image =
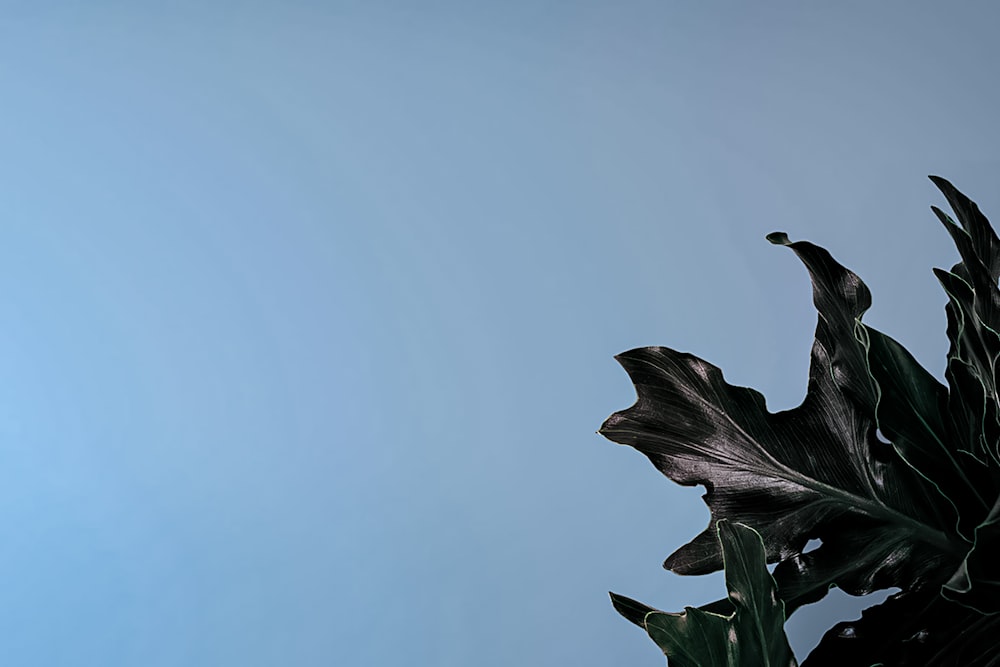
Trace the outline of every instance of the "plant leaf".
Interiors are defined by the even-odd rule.
[[[749,527],[722,520],[716,525],[725,565],[726,581],[732,613],[726,616],[690,607],[678,614],[657,611],[623,597],[612,595],[616,608],[631,608],[637,612],[645,610],[642,623],[649,635],[668,657],[669,667],[794,667],[796,663],[783,629],[785,619],[783,603],[777,596],[776,586],[766,568],[765,551],[760,535]]]
[[[1000,362],[1000,293],[997,282],[1000,277],[1000,241],[978,206],[942,178],[930,177],[948,201],[958,219],[957,223],[935,206],[931,208],[951,235],[962,259],[948,272],[936,268],[935,273],[950,298],[946,308],[950,345],[946,374],[951,390],[948,403],[954,440],[959,443],[967,469],[980,480],[974,486],[989,509],[986,513],[972,503],[967,504],[963,523],[975,522],[974,545],[963,562],[941,591],[947,597],[985,613],[1000,612],[1000,573],[995,565],[1000,561],[1000,409],[997,394],[997,375]]]
[[[713,523],[724,517],[747,524],[763,534],[769,562],[781,561],[774,573],[791,612],[798,604],[821,598],[832,583],[855,595],[886,587],[916,588],[940,584],[955,570],[970,545],[957,534],[954,509],[938,501],[940,489],[918,474],[891,448],[877,441],[874,410],[876,395],[862,343],[855,334],[861,315],[870,306],[870,294],[858,277],[835,262],[825,250],[804,242],[792,244],[781,233],[769,237],[773,242],[791,245],[811,270],[819,319],[812,354],[808,392],[802,405],[792,410],[770,414],[760,393],[726,383],[720,370],[695,356],[660,347],[636,349],[618,356],[636,387],[638,398],[631,408],[611,415],[599,431],[614,442],[631,445],[646,455],[657,468],[680,485],[704,485]],[[721,568],[721,556],[711,527],[669,557],[664,566],[682,574],[700,574]],[[924,405],[898,400],[898,421]],[[806,555],[800,552],[809,538],[820,538],[824,545]]]
[[[865,349],[867,366],[875,396],[856,397],[862,407],[874,410],[878,427],[891,442],[896,453],[935,487],[951,507],[959,534],[971,542],[976,525],[990,508],[989,489],[994,486],[987,466],[959,446],[949,414],[948,390],[939,383],[895,340],[859,322],[855,334]]]
[[[801,667],[868,667],[872,665],[904,667],[986,667],[997,664],[997,634],[1000,630],[1000,615],[984,615],[949,601],[934,592],[909,593],[901,591],[881,604],[866,609],[859,620],[839,623],[829,630],[803,663]]]
[[[823,597],[833,584],[856,596],[891,586],[905,591],[868,611],[857,621],[835,627],[807,660],[807,665],[1000,665],[995,648],[1000,626],[1000,475],[1000,240],[976,205],[943,179],[931,177],[947,198],[959,221],[932,207],[955,242],[962,260],[949,271],[934,269],[950,300],[947,306],[949,349],[945,386],[936,380],[897,342],[860,321],[871,302],[866,285],[821,248],[775,233],[767,239],[791,248],[809,269],[819,320],[811,356],[808,393],[802,404],[793,410],[770,414],[760,393],[726,383],[720,370],[695,356],[660,347],[636,349],[617,357],[636,386],[636,404],[609,417],[600,430],[608,439],[635,447],[668,477],[683,485],[703,485],[712,518],[709,528],[671,555],[663,565],[681,574],[699,574],[719,569],[730,556],[718,546],[713,525],[726,526],[728,518],[757,530],[763,537],[765,561],[778,563],[772,576],[786,613]],[[682,652],[683,664],[730,664],[731,651],[707,640],[741,615],[730,588],[730,598],[676,615],[663,613],[628,598],[612,596],[617,611],[646,629],[659,644]],[[697,654],[690,639],[699,635],[714,653]],[[820,548],[802,552],[810,537],[823,540]]]

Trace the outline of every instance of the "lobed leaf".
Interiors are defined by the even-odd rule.
[[[969,502],[962,506],[964,523],[975,525],[972,548],[941,591],[946,597],[985,613],[1000,612],[1000,488],[1000,406],[997,393],[997,373],[1000,362],[1000,291],[1000,240],[976,204],[959,192],[945,179],[930,177],[948,201],[958,219],[957,223],[936,207],[931,207],[956,244],[962,260],[948,272],[936,268],[935,273],[950,298],[946,308],[950,345],[946,375],[951,390],[948,403],[952,429],[951,437],[958,445],[967,471],[977,479],[969,484],[982,499],[982,506]]]
[[[599,431],[613,441],[634,446],[668,477],[683,485],[704,485],[713,523],[725,517],[753,527],[764,537],[769,562],[782,561],[774,572],[789,610],[824,596],[831,584],[857,595],[892,586],[904,588],[939,585],[955,570],[969,546],[957,531],[955,508],[940,501],[941,488],[913,470],[897,452],[877,440],[875,408],[881,399],[866,357],[874,339],[882,366],[909,364],[914,381],[935,382],[892,341],[863,327],[859,319],[870,304],[870,294],[861,280],[834,261],[825,250],[804,242],[790,243],[784,235],[771,235],[771,241],[792,247],[810,270],[819,317],[812,354],[808,392],[801,406],[792,410],[770,414],[760,393],[726,383],[719,369],[691,355],[660,347],[636,349],[617,357],[634,382],[639,397],[631,408],[611,415]],[[669,557],[664,566],[682,574],[699,574],[719,569],[721,558],[711,527]],[[902,435],[922,409],[929,412],[923,419],[933,429],[942,419],[921,402],[893,395],[881,398],[886,414]],[[805,555],[801,550],[810,538],[821,538],[823,546]]]
[[[668,657],[669,667],[794,667],[796,663],[783,629],[785,619],[783,602],[777,596],[776,586],[766,567],[764,546],[759,534],[749,527],[722,520],[717,524],[718,538],[723,556],[727,587],[732,611],[727,616],[690,607],[678,614],[657,611],[621,596],[611,595],[616,608],[631,610],[627,613],[642,614],[642,625],[649,635]]]
[[[775,590],[784,602],[783,614],[823,597],[834,584],[855,596],[891,586],[904,591],[864,613],[859,620],[834,627],[804,663],[805,667],[828,665],[1000,665],[995,634],[1000,631],[1000,331],[1000,240],[976,205],[943,179],[931,177],[949,202],[959,222],[932,206],[957,246],[962,260],[949,271],[934,269],[949,298],[947,309],[949,347],[945,386],[933,378],[898,342],[861,322],[872,300],[865,284],[821,248],[774,233],[767,239],[792,249],[809,270],[818,317],[806,398],[798,408],[771,414],[758,391],[728,384],[719,369],[692,355],[661,347],[635,349],[617,357],[636,386],[636,404],[609,417],[599,431],[611,440],[639,449],[664,474],[682,485],[702,485],[712,518],[708,528],[669,557],[664,566],[681,574],[700,574],[719,569],[745,565],[743,586],[767,562],[778,562],[767,584],[757,580],[755,590]],[[739,625],[785,638],[772,616],[757,618],[738,602],[740,594],[730,585],[730,598],[679,614],[665,614],[623,596],[611,596],[618,612],[648,631],[677,665],[737,665],[733,646],[753,645]],[[763,538],[755,551],[733,556],[722,536],[730,522]],[[823,540],[819,549],[802,552],[811,537]],[[730,643],[714,641],[720,632],[729,632]]]

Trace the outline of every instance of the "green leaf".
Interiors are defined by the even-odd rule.
[[[782,233],[769,237],[773,242],[790,245],[811,270],[815,302],[820,315],[812,355],[808,393],[802,405],[792,410],[770,414],[760,393],[726,383],[719,369],[694,356],[661,347],[641,348],[618,356],[638,391],[635,405],[610,417],[599,431],[614,442],[631,445],[646,455],[657,468],[680,485],[704,485],[713,523],[725,517],[751,526],[763,535],[769,562],[781,561],[774,572],[790,612],[800,604],[817,600],[834,584],[856,596],[886,587],[915,588],[940,585],[957,568],[970,544],[958,534],[956,510],[941,498],[942,489],[917,472],[892,448],[877,439],[875,409],[880,397],[866,358],[873,337],[859,338],[860,317],[870,304],[870,293],[858,277],[835,262],[825,250],[804,242],[791,244]],[[682,574],[700,574],[721,568],[721,555],[711,527],[669,557],[664,566]],[[899,433],[927,405],[892,394],[881,398]],[[879,356],[884,367],[911,362],[879,334],[877,352],[887,347],[892,353]],[[802,550],[809,538],[820,538],[823,546],[804,555]],[[929,376],[912,362],[912,379],[926,384]],[[943,421],[940,413],[924,417],[933,430]],[[959,477],[945,463],[946,479]]]
[[[990,507],[989,491],[994,485],[988,468],[959,445],[949,413],[947,389],[939,383],[895,340],[859,322],[855,333],[865,349],[867,366],[874,391],[874,405],[868,397],[858,399],[862,408],[874,410],[878,427],[891,442],[896,453],[933,485],[941,494],[954,514],[957,531],[970,542],[976,527]]]
[[[727,587],[733,612],[726,616],[690,607],[678,614],[657,611],[623,597],[611,594],[617,608],[630,608],[643,613],[642,625],[653,640],[667,655],[669,667],[788,667],[797,665],[783,630],[785,620],[783,603],[777,596],[776,586],[766,567],[764,546],[759,534],[749,527],[720,520],[717,528],[723,556]]]
[[[758,391],[728,384],[719,369],[689,354],[661,347],[636,349],[617,357],[636,387],[636,404],[607,418],[600,432],[613,441],[635,447],[669,478],[683,485],[703,485],[712,518],[709,528],[667,558],[664,566],[682,574],[702,574],[726,566],[729,581],[730,553],[718,543],[714,527],[730,520],[757,530],[763,539],[763,560],[774,562],[773,583],[788,615],[801,605],[821,599],[834,584],[854,596],[894,586],[904,591],[866,612],[860,620],[834,627],[805,663],[807,667],[893,665],[1000,665],[996,650],[1000,621],[1000,256],[1000,240],[976,205],[943,179],[932,177],[951,205],[959,222],[934,207],[963,259],[949,271],[934,270],[949,298],[947,388],[931,376],[899,343],[860,321],[872,301],[866,285],[819,247],[775,233],[767,239],[792,249],[809,270],[818,317],[805,401],[795,409],[771,414]],[[628,598],[612,596],[617,611],[646,629],[679,665],[731,664],[744,616],[730,586],[730,598],[678,614],[665,614]],[[723,631],[732,633],[729,645],[708,640]],[[802,551],[810,538],[823,540],[819,549]]]
[[[942,592],[946,597],[985,614],[997,614],[1000,610],[1000,542],[1000,499],[998,499],[991,512],[976,529],[973,547],[960,567],[943,587]]]
[[[890,441],[895,454],[912,466],[947,503],[943,508],[936,503],[929,510],[938,514],[938,521],[962,522],[957,508],[962,507],[980,520],[991,505],[980,492],[981,486],[990,484],[986,469],[957,445],[949,415],[947,389],[936,380],[897,342],[888,336],[862,323],[861,318],[871,301],[867,289],[857,276],[834,261],[826,251],[806,242],[792,243],[782,236],[771,240],[791,248],[807,267],[814,285],[814,299],[819,313],[840,344],[833,367],[842,390],[862,414],[874,416],[876,425]],[[886,460],[895,458],[877,446],[871,454]],[[976,523],[958,531],[969,539]]]
[[[973,483],[987,508],[986,512],[969,501],[963,507],[963,524],[975,523],[972,549],[942,590],[944,596],[985,613],[1000,612],[1000,496],[1000,407],[997,395],[997,376],[1000,365],[1000,291],[997,283],[1000,276],[1000,241],[977,205],[955,189],[947,180],[931,177],[947,199],[958,219],[958,224],[939,209],[932,207],[958,248],[962,260],[949,271],[934,270],[950,299],[946,308],[950,345],[946,375],[950,387],[949,410],[953,427],[953,440],[958,443],[967,462],[966,469],[980,481]]]
[[[912,593],[900,592],[879,605],[866,609],[859,620],[838,623],[826,633],[819,644],[802,663],[802,667],[869,667],[876,664],[894,667],[986,667],[997,665],[997,636],[1000,631],[1000,615],[986,616],[945,599],[935,592]]]

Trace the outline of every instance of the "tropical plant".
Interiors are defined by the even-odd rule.
[[[610,440],[636,448],[674,483],[703,486],[712,521],[706,530],[668,557],[663,566],[680,574],[695,575],[725,569],[729,598],[678,613],[666,613],[612,592],[612,603],[624,617],[643,628],[667,656],[670,667],[783,667],[796,664],[783,630],[784,619],[804,604],[819,601],[833,585],[854,596],[894,587],[901,590],[857,619],[833,626],[803,663],[803,667],[905,665],[982,667],[1000,665],[1000,401],[997,394],[1000,359],[1000,241],[979,208],[944,179],[933,177],[959,222],[932,206],[957,247],[962,260],[949,271],[934,269],[947,294],[947,386],[942,385],[895,340],[861,322],[872,300],[865,284],[818,246],[773,232],[770,242],[791,248],[810,272],[818,317],[805,400],[794,409],[770,414],[760,392],[727,384],[720,369],[690,354],[662,347],[639,348],[616,356],[636,386],[637,403],[609,417],[599,431]],[[812,539],[821,546],[805,550]],[[770,575],[764,563],[776,564]]]

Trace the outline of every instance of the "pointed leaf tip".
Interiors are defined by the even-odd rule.
[[[937,188],[947,197],[949,196],[949,192],[957,192],[957,190],[953,184],[948,180],[942,177],[934,175],[929,175],[928,177]]]
[[[633,599],[612,592],[608,592],[613,606],[616,611],[633,624],[645,629],[645,618],[648,613],[653,612],[657,610]]]

